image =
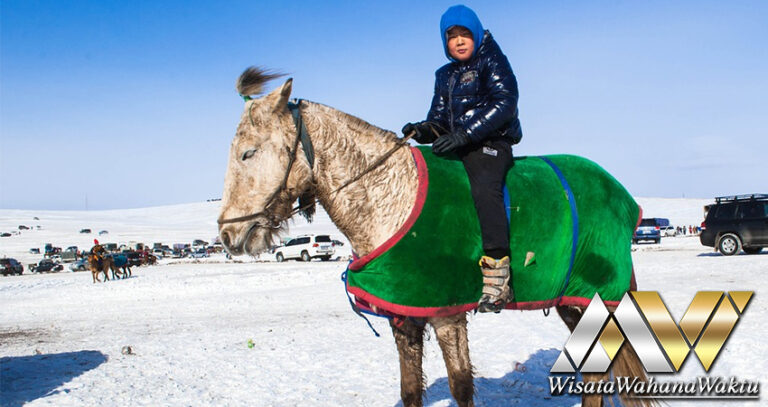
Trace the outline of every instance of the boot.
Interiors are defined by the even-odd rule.
[[[497,313],[504,309],[506,303],[513,298],[512,292],[509,286],[510,276],[510,260],[507,255],[501,259],[494,259],[484,255],[479,262],[481,269],[484,284],[481,297],[479,301],[477,310],[482,313],[489,312],[493,312]]]

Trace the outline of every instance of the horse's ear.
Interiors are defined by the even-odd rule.
[[[292,78],[290,78],[278,89],[271,94],[275,95],[276,100],[273,105],[273,111],[279,111],[286,108],[289,99],[291,94],[292,86]]]

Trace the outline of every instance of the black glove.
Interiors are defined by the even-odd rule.
[[[437,137],[435,131],[439,133],[442,127],[436,123],[428,121],[420,121],[422,122],[408,123],[402,128],[402,133],[406,136],[415,130],[416,134],[412,138],[420,144],[428,144],[433,142]]]
[[[454,150],[470,143],[470,138],[463,129],[456,129],[454,132],[442,135],[432,144],[432,152],[436,155],[446,155]]]

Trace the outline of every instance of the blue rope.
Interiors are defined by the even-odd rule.
[[[370,321],[364,314],[367,314],[373,316],[386,318],[391,319],[390,317],[374,313],[369,311],[363,310],[356,306],[353,301],[347,289],[347,277],[348,267],[341,275],[341,279],[344,284],[345,293],[348,299],[350,305],[353,311],[359,316],[365,320],[371,330],[372,330],[376,337],[380,337],[380,335],[373,327]]]
[[[560,169],[547,157],[539,156],[545,162],[553,169],[560,181],[567,195],[567,198],[569,202],[572,218],[572,248],[569,267],[563,286],[557,300],[556,305],[560,305],[563,296],[568,286],[572,272],[578,244],[579,232],[579,227],[578,212],[576,206],[576,200],[572,190]]]

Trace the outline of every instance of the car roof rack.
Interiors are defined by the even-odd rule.
[[[756,200],[761,199],[768,199],[768,194],[747,194],[743,195],[724,196],[715,198],[716,203],[736,201]]]

